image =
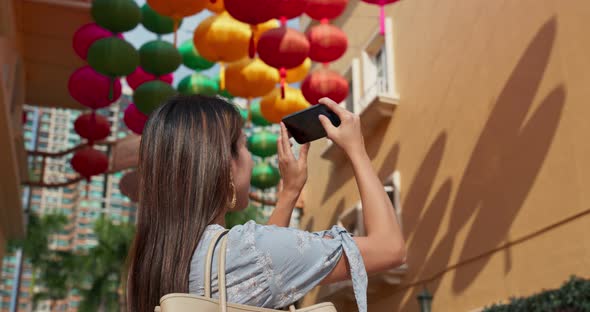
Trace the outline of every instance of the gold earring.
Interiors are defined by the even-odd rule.
[[[231,184],[232,190],[232,198],[229,209],[231,210],[235,208],[237,204],[237,199],[235,185],[232,178]]]

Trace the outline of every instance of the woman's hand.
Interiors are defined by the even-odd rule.
[[[292,151],[286,127],[281,122],[281,129],[279,138],[277,143],[278,147],[279,167],[282,179],[279,189],[278,199],[275,208],[268,221],[267,225],[275,225],[283,227],[288,227],[291,215],[302,190],[307,180],[307,158],[309,147],[309,143],[302,146],[300,152],[299,159],[296,159]]]
[[[327,117],[320,115],[319,117],[322,124],[327,133],[328,138],[344,150],[349,157],[355,153],[365,153],[364,141],[361,129],[361,124],[359,116],[347,110],[340,106],[332,100],[328,98],[322,98],[318,102],[325,105],[331,110],[338,115],[342,123],[337,127],[333,126],[331,122]]]
[[[289,141],[288,132],[284,124],[281,123],[280,135],[278,141],[278,152],[279,168],[282,179],[282,188],[281,193],[287,193],[299,195],[307,180],[307,157],[309,149],[309,142],[301,147],[300,152],[299,159],[296,159],[292,151],[290,142]]]

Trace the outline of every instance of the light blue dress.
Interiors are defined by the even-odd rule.
[[[251,221],[243,225],[233,227],[228,234],[226,273],[227,298],[229,302],[276,309],[287,307],[300,299],[327,276],[336,265],[343,254],[347,257],[351,274],[354,292],[360,312],[366,312],[367,308],[366,296],[367,286],[367,275],[361,255],[351,235],[341,227],[335,226],[329,231],[312,233],[290,228],[259,225]],[[189,278],[189,293],[204,296],[204,272],[207,249],[213,236],[220,231],[225,230],[222,226],[214,224],[207,227],[192,257]],[[213,297],[217,298],[217,266],[213,264],[212,279]],[[213,263],[216,264],[219,251],[219,243],[215,250]]]

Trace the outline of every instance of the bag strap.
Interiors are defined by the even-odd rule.
[[[211,298],[211,275],[213,258],[215,247],[221,237],[229,232],[229,230],[225,230],[219,232],[215,234],[210,243],[207,254],[206,258],[205,277],[204,285],[205,295],[206,298]],[[223,272],[225,273],[225,248],[222,248],[221,250],[220,261],[222,257],[224,261]],[[218,269],[218,276],[222,275]],[[225,275],[223,274],[224,278],[225,283]],[[225,290],[225,284],[223,286]],[[220,289],[221,292],[221,286]]]
[[[220,308],[219,312],[227,312],[227,302],[225,266],[226,262],[226,254],[228,237],[226,234],[221,241],[221,248],[219,260],[218,277],[219,294],[220,302],[219,304]]]

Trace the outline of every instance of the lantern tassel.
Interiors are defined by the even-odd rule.
[[[286,16],[282,16],[280,17],[280,21],[281,27],[288,25],[287,24],[287,20]]]
[[[380,6],[380,34],[383,35],[385,34],[385,7],[382,3]]]
[[[84,199],[88,200],[89,198],[90,184],[91,180],[90,177],[86,177],[86,198]]]
[[[252,121],[251,103],[251,98],[247,98],[247,104],[246,102],[247,110],[247,128],[251,128],[252,124],[251,119]]]
[[[113,101],[114,95],[114,87],[115,81],[113,77],[109,77],[110,81],[109,82],[109,90],[108,99],[109,101]]]
[[[222,62],[220,62],[219,80],[219,85],[220,91],[225,90],[225,64]]]
[[[257,34],[258,28],[257,30],[257,25],[252,25],[250,26],[251,30],[251,35],[249,45],[249,56],[251,59],[255,57],[256,49],[255,39]]]
[[[282,67],[279,72],[280,74],[280,83],[281,95],[281,99],[285,99],[285,88],[287,72],[285,68],[283,67]]]

